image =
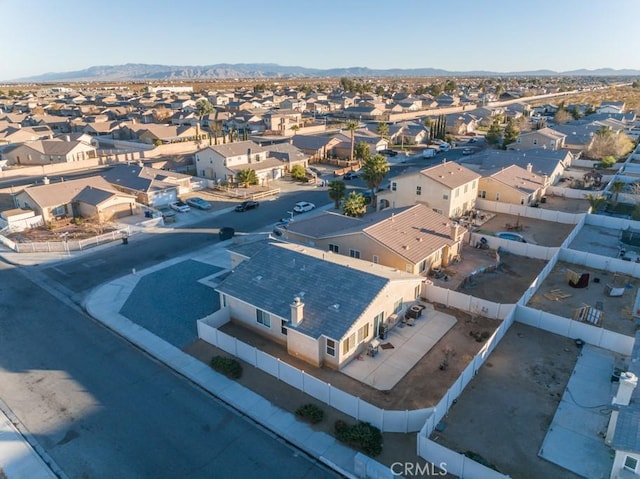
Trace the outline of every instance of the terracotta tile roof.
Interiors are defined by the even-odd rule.
[[[452,189],[462,186],[475,180],[481,177],[479,174],[455,162],[446,162],[420,171],[421,174]]]

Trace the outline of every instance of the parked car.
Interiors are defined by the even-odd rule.
[[[307,212],[312,210],[315,209],[315,205],[313,203],[305,202],[299,202],[297,203],[296,203],[293,209],[294,212],[299,213]]]
[[[465,155],[470,155],[474,153],[476,151],[472,148],[465,148],[462,150],[462,154]]]
[[[174,223],[176,220],[176,212],[169,208],[163,207],[158,209],[162,217],[163,221],[165,224],[170,223]]]
[[[343,179],[348,180],[357,179],[359,175],[359,173],[355,171],[351,171],[349,172],[348,172],[343,175]]]
[[[190,211],[190,209],[191,209],[189,205],[182,201],[178,201],[170,204],[170,208],[181,213],[185,213]]]
[[[221,227],[219,231],[219,237],[220,241],[222,241],[233,238],[235,234],[235,232],[234,228],[230,227]]]
[[[247,201],[245,201],[235,207],[235,211],[238,212],[244,212],[249,210],[254,209],[259,207],[259,202],[251,200]]]
[[[187,199],[186,202],[189,206],[203,210],[207,210],[211,208],[212,206],[210,203],[199,197],[194,197]]]
[[[391,149],[384,149],[380,151],[381,154],[389,156],[394,157],[398,155],[398,152]]]

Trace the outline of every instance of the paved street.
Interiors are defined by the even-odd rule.
[[[327,472],[220,404],[213,398],[150,358],[79,311],[45,291],[13,267],[0,264],[0,396],[45,450],[70,478],[109,478],[314,477],[328,476]],[[84,278],[91,278],[91,271],[85,270]]]

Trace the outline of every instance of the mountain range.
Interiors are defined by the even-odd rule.
[[[605,76],[640,76],[640,70],[603,68],[594,70],[583,69],[560,72],[549,70],[510,72],[474,71],[450,71],[432,68],[398,69],[372,69],[365,67],[356,67],[325,69],[316,69],[297,66],[284,66],[267,63],[255,63],[253,64],[218,64],[203,66],[180,66],[145,64],[133,64],[94,66],[83,70],[66,72],[52,72],[30,77],[11,80],[15,82],[64,82],[93,81],[97,82],[134,80],[141,81],[228,79],[242,78],[265,79],[318,77],[429,77],[464,76],[469,77],[492,76]]]

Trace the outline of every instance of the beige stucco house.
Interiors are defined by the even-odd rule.
[[[133,215],[136,201],[134,196],[117,191],[112,185],[100,177],[88,177],[74,180],[28,187],[16,196],[16,202],[21,208],[30,209],[42,215],[43,221],[48,222],[63,217],[75,217],[90,218],[102,223],[116,218]]]
[[[478,190],[478,181],[481,175],[459,164],[452,162],[444,162],[444,163],[422,170],[401,175],[390,179],[390,189],[378,193],[378,209],[409,206],[419,203],[424,204],[436,212],[449,218],[458,217],[474,208]]]
[[[515,143],[515,147],[520,149],[539,148],[545,148],[553,150],[557,150],[565,147],[565,143],[566,135],[549,128],[544,128],[520,134]]]
[[[2,153],[2,160],[8,160],[8,164],[25,165],[40,165],[56,163],[66,163],[85,160],[96,157],[96,147],[81,141],[76,141],[70,140],[41,140],[20,144]]]
[[[368,343],[377,336],[381,324],[392,326],[407,303],[411,303],[419,297],[424,278],[391,268],[332,253],[298,245],[269,242],[234,268],[232,272],[217,288],[222,308],[226,309],[231,321],[242,325],[286,347],[289,354],[316,366],[326,366],[339,370],[355,357],[364,352]]]
[[[278,179],[283,176],[289,163],[276,157],[270,157],[267,149],[250,140],[211,146],[198,151],[195,155],[195,162],[198,177],[206,178],[223,184],[234,183],[239,172],[244,169],[249,168],[255,171],[261,184],[265,184],[270,180]]]
[[[493,201],[524,205],[528,205],[535,204],[544,194],[546,188],[549,184],[548,177],[537,174],[533,172],[531,163],[528,163],[526,170],[516,165],[512,165],[489,175],[479,178],[478,197]]]
[[[387,266],[414,274],[426,274],[431,268],[448,264],[459,253],[466,230],[423,204],[418,204],[410,207],[388,209],[359,218],[354,218],[330,212],[314,217],[290,223],[287,229],[282,231],[282,238],[293,242]]]

